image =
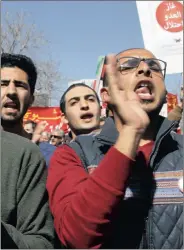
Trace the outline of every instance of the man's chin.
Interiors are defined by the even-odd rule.
[[[2,126],[6,126],[9,127],[14,125],[18,123],[21,123],[19,122],[23,119],[21,118],[23,117],[17,116],[8,115],[4,116],[2,114],[1,118],[1,122]]]
[[[163,104],[161,105],[160,103],[159,105],[154,103],[145,103],[141,105],[143,106],[142,107],[147,114],[150,115],[154,114],[156,116],[157,114],[158,116],[162,108]]]

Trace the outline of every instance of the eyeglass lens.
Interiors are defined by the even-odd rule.
[[[118,61],[120,65],[120,69],[123,70],[131,69],[134,68],[138,67],[141,61],[144,61],[148,65],[150,69],[157,71],[161,71],[165,69],[165,65],[164,62],[163,62],[158,59],[154,59],[154,58],[151,59],[147,58],[149,59],[135,58],[129,58],[123,57],[125,58],[120,58]]]

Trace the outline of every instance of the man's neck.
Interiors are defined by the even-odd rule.
[[[22,125],[22,123],[15,123],[17,124],[12,124],[12,126],[3,126],[3,123],[2,125],[2,129],[7,132],[13,133],[26,138],[29,139],[30,139],[30,135],[25,131]]]

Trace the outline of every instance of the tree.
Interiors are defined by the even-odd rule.
[[[45,61],[39,62],[38,67],[38,82],[36,90],[37,88],[38,93],[47,93],[48,97],[48,104],[50,107],[52,99],[55,99],[56,93],[62,89],[59,86],[62,81],[62,79],[61,75],[58,70],[59,65],[51,59],[49,61]],[[48,84],[45,84],[46,83]]]
[[[45,38],[42,32],[37,30],[36,25],[33,23],[28,24],[28,22],[26,22],[26,18],[29,14],[25,12],[15,13],[14,17],[11,13],[11,15],[7,12],[4,17],[2,21],[1,47],[1,51],[3,52],[14,53],[27,53],[35,49],[38,49],[44,45],[49,42],[45,39]]]
[[[1,48],[1,52],[12,53],[24,54],[29,56],[33,54],[39,50],[40,52],[43,47],[47,47],[49,50],[49,42],[41,31],[37,29],[36,25],[27,21],[29,14],[25,12],[15,13],[15,16],[7,12],[2,20],[2,24],[1,32],[2,30]],[[45,61],[41,60],[36,60],[36,64],[38,72],[38,78],[36,86],[36,92],[40,97],[43,93],[43,96],[48,96],[48,101],[49,107],[51,104],[52,97],[56,91],[62,90],[62,88],[57,86],[62,86],[62,81],[63,77],[59,70],[59,62],[56,62],[51,59],[51,54]],[[39,99],[38,99],[36,104],[39,105]],[[40,103],[43,107],[43,104]]]

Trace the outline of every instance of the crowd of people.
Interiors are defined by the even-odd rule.
[[[67,248],[144,249],[183,249],[183,135],[178,133],[183,110],[183,97],[178,106],[165,118],[160,115],[160,111],[166,102],[167,90],[164,82],[167,68],[166,62],[158,59],[148,50],[142,48],[122,50],[115,55],[107,55],[105,71],[103,78],[103,86],[101,90],[101,99],[107,106],[106,117],[101,117],[101,108],[99,96],[91,87],[82,83],[71,85],[61,96],[59,106],[70,129],[70,133],[65,135],[63,130],[57,128],[50,133],[46,130],[48,123],[44,121],[37,123],[30,120],[23,124],[23,118],[27,111],[34,101],[34,93],[37,80],[37,69],[32,59],[24,55],[1,53],[1,136],[2,140],[1,161],[1,232],[2,238],[1,249],[52,249]]]

